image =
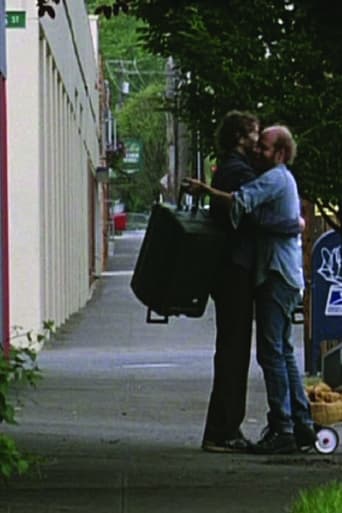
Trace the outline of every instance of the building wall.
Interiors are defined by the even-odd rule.
[[[8,60],[10,211],[11,299],[11,325],[23,325],[27,329],[39,329],[43,321],[51,318],[58,327],[73,313],[79,310],[89,298],[94,255],[90,254],[91,242],[89,238],[96,228],[94,217],[89,218],[89,186],[94,188],[93,175],[99,163],[99,104],[97,86],[98,74],[91,32],[83,0],[68,0],[55,6],[56,18],[52,19],[46,16],[39,20],[35,3],[31,0],[7,0],[7,10],[26,10],[27,21],[25,29],[7,29]]]

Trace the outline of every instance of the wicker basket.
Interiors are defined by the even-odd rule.
[[[322,402],[310,402],[311,411],[313,420],[319,424],[328,425],[336,423],[342,421],[342,401],[337,401],[332,403]]]

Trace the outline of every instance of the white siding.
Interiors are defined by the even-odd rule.
[[[38,329],[44,320],[51,319],[58,326],[87,302],[90,290],[89,272],[88,183],[88,164],[92,170],[99,164],[99,103],[97,87],[97,70],[89,23],[83,0],[70,0],[55,6],[56,16],[54,20],[46,16],[39,21],[33,0],[7,0],[7,10],[27,10],[27,29],[8,30],[9,157],[10,188],[11,292],[11,324],[19,324],[28,329]]]
[[[38,228],[40,217],[40,199],[38,194],[40,181],[39,158],[39,125],[38,121],[39,103],[39,83],[37,79],[39,75],[38,59],[39,37],[38,22],[32,22],[28,16],[26,29],[7,29],[7,61],[8,129],[9,208],[10,268],[10,300],[11,324],[23,326],[29,329],[38,326],[41,318],[40,277],[40,236]],[[15,10],[10,0],[5,3],[8,10]],[[14,2],[19,5],[19,9],[23,10],[23,2]]]

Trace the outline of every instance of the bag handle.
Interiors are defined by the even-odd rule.
[[[188,185],[186,182],[182,182],[179,189],[177,204],[177,210],[183,210],[183,199],[185,194],[189,194],[188,191]],[[197,196],[192,196],[192,200],[191,211],[193,212],[197,212],[199,208],[199,197]]]

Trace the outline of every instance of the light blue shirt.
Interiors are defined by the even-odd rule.
[[[244,214],[257,211],[261,223],[263,215],[277,215],[283,218],[294,218],[300,216],[300,202],[296,183],[294,177],[284,164],[280,164],[264,173],[254,180],[246,184],[233,194],[233,202],[230,215],[233,227],[237,228]],[[278,271],[288,284],[298,289],[304,288],[304,283],[302,265],[301,241],[299,236],[287,237],[270,234],[260,234],[257,243],[257,254],[255,284],[259,285],[265,281],[270,271]]]

